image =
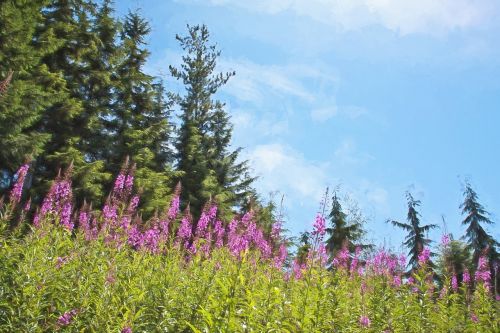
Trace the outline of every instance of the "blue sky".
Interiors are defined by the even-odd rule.
[[[149,45],[152,55],[147,70],[166,79],[169,90],[180,91],[181,86],[168,78],[168,64],[179,64],[181,53],[174,36],[186,33],[186,24],[206,24],[222,52],[219,70],[235,70],[236,74],[217,96],[226,103],[234,125],[234,145],[245,147],[243,156],[248,159],[259,178],[257,186],[262,194],[277,190],[285,195],[286,225],[294,234],[310,228],[325,186],[341,186],[341,192],[358,202],[367,219],[368,239],[398,249],[404,234],[383,222],[389,218],[403,220],[406,216],[405,190],[410,190],[421,202],[422,222],[441,224],[441,216],[445,217],[448,229],[457,238],[463,234],[459,205],[462,200],[462,180],[468,176],[496,224],[488,229],[500,240],[500,179],[498,175],[500,139],[500,31],[500,3],[496,0],[181,0],[174,1],[116,0],[117,13],[121,15],[139,7],[152,26]],[[441,230],[430,234],[436,241],[440,238]]]

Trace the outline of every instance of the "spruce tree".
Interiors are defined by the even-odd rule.
[[[414,199],[411,193],[407,192],[406,194],[408,206],[407,223],[403,223],[396,221],[391,221],[392,224],[408,232],[408,233],[403,244],[409,249],[408,255],[409,259],[409,264],[413,270],[418,267],[418,257],[425,247],[431,243],[430,239],[426,238],[425,233],[438,226],[434,224],[430,224],[422,226],[420,224],[420,215],[416,208],[421,204],[420,200]]]
[[[367,248],[371,246],[360,243],[364,234],[363,225],[363,220],[356,217],[352,219],[349,219],[348,215],[344,212],[336,191],[333,193],[332,200],[331,209],[328,217],[330,225],[326,230],[327,234],[329,235],[326,241],[326,248],[331,257],[333,257],[346,245],[350,252],[354,252],[356,247]]]
[[[460,206],[462,213],[465,217],[461,224],[467,227],[465,235],[462,238],[467,240],[467,247],[472,253],[472,259],[474,267],[477,267],[480,256],[485,253],[488,257],[491,269],[493,272],[493,262],[500,262],[500,257],[497,249],[500,244],[485,230],[481,224],[487,224],[492,225],[493,221],[489,218],[489,214],[482,205],[478,201],[478,195],[467,180],[463,193],[464,197],[464,201]]]
[[[46,81],[49,76],[46,69],[41,63],[41,52],[34,47],[33,40],[35,30],[43,21],[41,10],[46,2],[45,0],[35,0],[31,1],[1,1],[0,6],[0,79],[2,87],[0,93],[0,196],[9,187],[12,177],[19,166],[27,160],[38,157],[44,151],[44,146],[49,137],[47,133],[34,129],[35,124],[40,120],[45,109],[53,101],[50,92],[51,87],[46,85]]]
[[[101,160],[94,160],[85,150],[87,142],[94,132],[92,128],[96,117],[91,108],[86,107],[86,99],[89,86],[89,59],[98,56],[95,36],[92,32],[91,20],[95,12],[95,6],[91,1],[77,0],[51,0],[42,12],[44,21],[37,31],[35,38],[37,48],[44,54],[42,61],[50,73],[50,78],[45,82],[51,89],[55,101],[46,108],[42,117],[36,126],[37,130],[50,134],[50,139],[46,144],[44,154],[36,160],[35,192],[39,197],[47,189],[49,181],[57,174],[58,170],[72,163],[73,167],[73,182],[75,189],[75,197],[79,202],[85,198],[93,200],[103,196],[103,182],[110,177],[103,169],[104,165]]]
[[[188,26],[188,35],[184,37],[176,36],[181,47],[186,53],[183,57],[183,62],[180,68],[170,66],[170,70],[173,77],[183,82],[186,92],[184,96],[174,95],[181,109],[181,122],[176,146],[177,150],[177,167],[182,173],[181,181],[183,186],[182,194],[184,202],[190,204],[191,211],[197,217],[200,213],[203,206],[209,199],[215,200],[218,204],[223,215],[228,214],[235,208],[240,208],[245,198],[249,197],[251,192],[250,185],[253,180],[249,175],[246,162],[237,162],[240,149],[231,151],[229,147],[232,129],[228,116],[224,109],[224,104],[214,99],[214,94],[235,74],[234,72],[220,73],[215,72],[217,61],[220,54],[215,45],[209,45],[209,33],[206,26]]]
[[[172,154],[168,146],[172,129],[169,122],[170,110],[170,105],[165,99],[165,94],[162,82],[158,82],[154,77],[144,72],[144,68],[150,52],[145,48],[145,40],[150,31],[149,24],[136,12],[128,14],[125,20],[121,34],[121,57],[117,69],[118,86],[116,90],[116,101],[113,106],[113,113],[110,125],[113,138],[113,150],[111,155],[112,171],[116,173],[121,162],[129,155],[136,167],[135,176],[136,184],[142,193],[142,209],[146,214],[150,214],[157,208],[164,206],[171,191],[172,181],[172,172],[170,165]]]

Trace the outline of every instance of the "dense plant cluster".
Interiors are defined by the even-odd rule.
[[[206,205],[197,223],[193,223],[188,207],[182,214],[179,209],[179,186],[165,210],[144,223],[136,212],[140,197],[133,190],[133,171],[124,168],[115,181],[113,190],[102,210],[95,210],[86,204],[77,211],[72,207],[71,168],[55,180],[31,224],[26,218],[27,204],[20,201],[22,186],[28,167],[24,166],[20,169],[9,199],[1,208],[0,261],[0,331],[13,332],[93,331],[98,332],[347,332],[497,332],[499,328],[500,301],[493,296],[487,256],[481,256],[476,272],[472,276],[467,269],[459,276],[453,271],[444,272],[442,284],[437,284],[429,261],[430,251],[425,247],[418,257],[419,269],[405,275],[406,257],[381,249],[372,254],[363,253],[359,247],[352,255],[346,246],[338,251],[334,259],[329,259],[323,237],[326,233],[325,219],[319,213],[313,224],[311,247],[303,261],[290,256],[278,222],[268,234],[258,226],[251,212],[233,219],[228,225],[218,218],[217,206],[211,202]],[[452,242],[445,236],[441,245],[448,248]]]

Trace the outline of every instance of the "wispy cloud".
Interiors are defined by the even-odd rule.
[[[336,76],[323,69],[305,65],[298,64],[280,65],[264,65],[255,63],[247,60],[222,59],[219,63],[221,70],[235,70],[236,74],[223,89],[226,92],[243,101],[250,101],[254,103],[259,103],[263,102],[266,96],[270,94],[288,98],[293,97],[309,103],[314,102],[317,98],[316,93],[310,89],[312,88],[303,82],[306,80],[313,80],[318,85],[334,86],[338,80]]]
[[[287,11],[316,20],[343,30],[355,30],[369,25],[378,24],[404,35],[414,33],[441,34],[457,29],[466,29],[484,26],[494,23],[500,11],[500,5],[497,0],[255,0],[251,1],[243,0],[209,0],[212,5],[236,6],[253,11],[269,14],[274,14]]]
[[[325,187],[328,182],[328,165],[306,159],[300,152],[287,145],[276,143],[268,143],[270,144],[259,145],[250,150],[244,157],[249,159],[254,170],[260,177],[258,181],[258,185],[263,193],[279,190],[284,192],[293,198],[293,202],[301,202],[302,204],[307,201],[311,204],[316,205],[319,201]]]

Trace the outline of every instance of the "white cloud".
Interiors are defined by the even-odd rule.
[[[355,30],[373,24],[379,24],[387,28],[398,32],[403,35],[413,33],[420,33],[441,34],[457,29],[464,29],[484,26],[495,22],[500,10],[500,5],[497,0],[251,0],[210,0],[210,4],[236,6],[253,11],[274,14],[286,11],[291,11],[298,15],[308,17],[343,30]]]
[[[355,141],[351,139],[344,139],[339,146],[335,151],[334,155],[335,163],[339,164],[343,166],[354,166],[374,159],[374,157],[370,154],[358,151]]]
[[[310,114],[313,121],[318,122],[323,122],[328,120],[338,115],[346,116],[351,119],[355,119],[367,113],[367,110],[361,107],[355,106],[343,106],[341,107],[337,106],[335,102],[331,102],[329,106],[313,109]]]
[[[219,63],[221,71],[225,71],[232,70],[236,71],[236,75],[230,79],[223,89],[226,92],[243,101],[250,101],[256,103],[262,103],[266,95],[271,94],[283,97],[283,96],[294,97],[309,103],[314,102],[317,98],[315,92],[305,85],[303,81],[309,79],[316,80],[318,84],[329,85],[335,84],[338,80],[333,74],[329,74],[324,70],[298,64],[286,65],[263,65],[245,60],[222,59]]]
[[[308,160],[300,153],[289,146],[277,143],[258,145],[248,152],[244,158],[249,160],[255,172],[259,176],[258,185],[263,193],[280,190],[299,201],[308,200],[315,204],[320,202],[321,196],[328,181],[327,165]]]

